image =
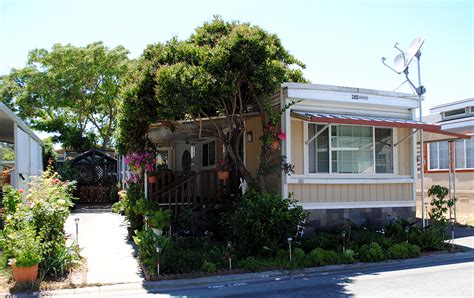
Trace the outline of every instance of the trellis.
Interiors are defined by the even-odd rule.
[[[77,182],[76,196],[79,197],[79,203],[111,203],[117,201],[117,160],[101,150],[93,148],[87,151],[77,157],[72,161],[71,165],[77,172],[76,180]]]

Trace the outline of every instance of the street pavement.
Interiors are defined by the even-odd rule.
[[[76,232],[75,219],[79,218],[78,233],[78,242],[81,249],[81,255],[87,259],[87,275],[86,280],[87,284],[109,284],[139,282],[143,280],[142,273],[137,260],[134,256],[134,248],[131,242],[127,241],[127,229],[125,218],[121,215],[110,212],[110,208],[102,209],[93,208],[91,209],[80,209],[72,213],[66,222],[65,227],[66,234],[73,240],[76,238]]]
[[[474,297],[474,250],[468,252],[447,254],[436,254],[415,259],[389,261],[377,263],[344,265],[311,268],[299,271],[287,272],[276,271],[259,273],[209,277],[193,279],[134,283],[77,289],[55,291],[50,293],[43,293],[63,297],[94,297],[98,296],[107,297],[127,296],[132,297],[154,296],[163,297],[242,297],[246,296],[259,297],[326,297],[330,296],[343,297],[353,296],[358,297],[420,297]]]

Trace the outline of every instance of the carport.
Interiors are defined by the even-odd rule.
[[[4,104],[0,102],[0,148],[5,143],[13,145],[14,151],[14,161],[4,162],[2,156],[2,150],[0,150],[0,170],[10,169],[10,184],[17,188],[27,188],[27,184],[30,176],[39,175],[43,169],[43,143],[39,137],[35,135],[33,131],[15,114]],[[0,187],[3,183],[0,179]]]

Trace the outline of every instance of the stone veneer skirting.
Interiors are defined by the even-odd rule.
[[[406,219],[411,221],[415,220],[416,207],[395,207],[373,208],[362,208],[340,209],[315,209],[305,210],[309,213],[308,222],[308,226],[314,228],[328,227],[342,225],[349,221],[354,224],[359,225],[366,223],[368,223],[378,227],[381,227],[387,224],[391,221],[399,219]]]

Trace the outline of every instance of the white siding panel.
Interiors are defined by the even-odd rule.
[[[17,165],[18,169],[17,170],[19,174],[24,174],[29,175],[30,169],[30,138],[28,134],[18,127],[17,128],[16,136],[17,138],[15,148],[16,153]]]

